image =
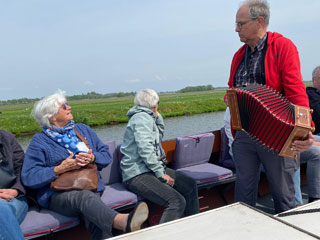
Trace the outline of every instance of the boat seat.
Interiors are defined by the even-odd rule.
[[[196,180],[198,187],[202,186],[215,185],[221,181],[221,180],[226,179],[232,176],[232,171],[226,168],[210,163],[209,162],[212,151],[215,136],[211,133],[206,133],[204,134],[195,135],[191,136],[179,137],[176,140],[176,147],[173,164],[173,168],[178,171],[182,172]]]
[[[118,147],[115,141],[104,142],[109,146],[109,151],[113,159],[112,163],[111,163],[105,168],[100,172],[104,182],[106,186],[105,190],[101,198],[104,203],[111,208],[116,209],[120,207],[122,208],[126,206],[130,206],[137,203],[138,199],[137,194],[133,193],[126,189],[126,188],[122,182],[122,176],[120,166],[120,144]]]
[[[35,238],[46,235],[63,230],[76,226],[80,223],[80,219],[76,217],[67,217],[53,211],[46,209],[42,209],[38,211],[37,207],[34,206],[30,208],[26,217],[20,226],[24,235],[24,239],[30,239]]]

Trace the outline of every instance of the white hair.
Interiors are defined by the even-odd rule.
[[[149,89],[144,89],[136,94],[134,100],[134,102],[135,106],[139,106],[144,107],[151,109],[156,106],[156,105],[159,101],[159,97],[155,90]]]
[[[246,5],[248,6],[248,14],[249,18],[254,19],[256,19],[261,16],[262,17],[264,18],[264,21],[267,26],[269,25],[270,13],[269,5],[268,5],[267,1],[263,0],[248,0],[244,2],[243,2],[241,6]]]
[[[39,101],[35,103],[32,113],[33,116],[36,121],[43,127],[48,127],[51,125],[49,119],[55,116],[58,112],[61,104],[66,102],[65,92],[61,90],[58,90],[57,92],[49,96],[43,98]]]
[[[312,78],[316,78],[319,70],[320,70],[320,65],[318,66],[313,70],[312,74]]]

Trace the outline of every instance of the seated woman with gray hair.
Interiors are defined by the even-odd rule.
[[[147,219],[148,213],[147,205],[141,201],[130,214],[121,214],[111,209],[104,204],[100,198],[105,188],[99,172],[97,172],[98,178],[98,186],[97,191],[82,190],[56,191],[50,188],[51,182],[58,178],[59,175],[72,170],[79,169],[91,163],[96,164],[98,170],[102,169],[112,162],[112,158],[109,152],[108,146],[103,143],[89,126],[82,124],[75,124],[71,112],[71,106],[68,105],[64,92],[60,91],[56,93],[44,98],[35,104],[33,111],[35,119],[42,127],[42,131],[34,135],[26,152],[24,163],[22,170],[22,178],[24,185],[37,190],[37,199],[39,204],[43,207],[67,216],[78,216],[82,218],[90,235],[91,239],[102,239],[112,237],[112,228],[118,229],[127,232],[140,229],[141,224]],[[89,148],[81,141],[82,137],[86,138]]]
[[[162,223],[177,219],[181,217],[183,213],[187,216],[195,214],[199,212],[198,194],[196,182],[191,178],[181,173],[166,167],[165,162],[165,155],[161,145],[161,141],[164,133],[164,124],[162,116],[158,113],[159,97],[155,90],[146,89],[137,93],[134,100],[135,106],[128,111],[127,115],[130,119],[127,125],[121,150],[123,157],[120,163],[124,183],[130,191],[134,192],[146,199],[165,208],[160,221]]]

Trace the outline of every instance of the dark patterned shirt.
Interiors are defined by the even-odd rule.
[[[238,67],[237,71],[235,75],[235,79],[234,85],[237,86],[241,86],[245,85],[249,83],[260,83],[264,84],[265,79],[262,75],[263,72],[264,74],[264,59],[263,59],[265,51],[264,51],[266,43],[267,37],[267,32],[262,39],[259,42],[256,47],[255,47],[253,52],[251,52],[251,48],[247,45],[245,50],[246,52],[244,58]]]

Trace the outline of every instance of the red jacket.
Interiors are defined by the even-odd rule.
[[[281,93],[291,102],[297,105],[309,107],[309,102],[304,83],[303,84],[300,68],[300,62],[298,52],[296,47],[292,41],[275,32],[268,32],[268,38],[267,45],[268,43],[265,59],[265,75],[266,85],[276,90]],[[246,44],[244,45],[234,55],[231,65],[230,76],[228,84],[230,88],[233,87],[235,73],[244,56]]]

